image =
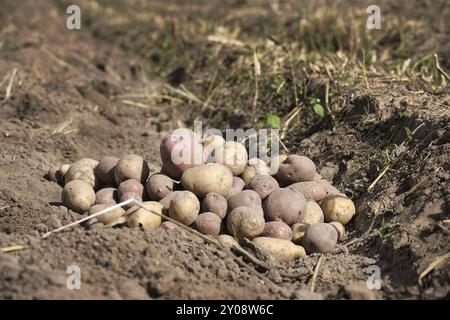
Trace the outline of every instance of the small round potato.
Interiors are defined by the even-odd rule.
[[[303,223],[310,225],[324,222],[324,216],[322,211],[320,207],[316,202],[310,200],[306,202],[304,213],[300,215],[298,221],[296,222]]]
[[[108,186],[114,186],[116,182],[115,180],[114,173],[114,169],[120,159],[116,157],[114,157],[106,156],[101,159],[98,164],[95,168],[94,171],[99,180]]]
[[[204,212],[198,216],[194,222],[194,225],[195,229],[202,233],[206,235],[217,235],[220,233],[222,224],[222,220],[215,213],[209,212]]]
[[[278,189],[279,189],[279,185],[277,181],[271,176],[267,175],[256,175],[251,181],[248,185],[247,188],[254,191],[258,193],[261,199],[265,199],[269,194]]]
[[[113,205],[117,203],[118,199],[117,189],[109,187],[107,188],[103,188],[96,192],[96,199],[95,203],[98,205],[102,204],[107,205]]]
[[[289,155],[280,165],[277,175],[280,181],[286,185],[289,185],[293,183],[304,181],[311,181],[314,179],[316,171],[316,167],[313,161],[307,157],[296,155]]]
[[[190,168],[183,172],[181,179],[181,182],[184,188],[192,192],[199,197],[203,198],[208,193],[213,192],[221,195],[225,197],[229,192],[232,186],[233,180],[233,176],[230,169],[223,165],[210,163],[212,164],[206,164],[200,165]]]
[[[114,174],[115,180],[118,185],[124,181],[131,179],[135,179],[143,183],[145,182],[148,177],[149,171],[148,163],[141,156],[133,154],[129,154],[119,160],[119,161],[114,168]]]
[[[233,181],[232,186],[228,193],[228,197],[240,192],[245,188],[245,182],[239,177],[233,176]]]
[[[308,253],[324,253],[332,251],[335,247],[338,239],[338,234],[336,230],[332,225],[325,223],[318,223],[308,227],[303,238],[303,243],[305,248]]]
[[[278,238],[288,240],[290,241],[292,238],[292,231],[290,227],[288,225],[281,221],[273,221],[271,222],[267,222],[266,221],[264,230],[261,236],[265,237]]]
[[[281,154],[278,155],[273,157],[272,156],[269,167],[270,171],[270,175],[274,176],[275,175],[278,173],[279,167],[282,162],[287,158],[287,155]]]
[[[141,207],[136,205],[126,211],[126,219],[128,227],[141,227],[145,230],[153,230],[160,226],[162,219],[160,215],[162,214],[163,207],[160,203],[153,201],[147,201],[142,203],[145,209]]]
[[[159,201],[163,206],[164,208],[164,210],[168,210],[170,205],[170,203],[174,197],[178,194],[182,192],[183,191],[173,191]]]
[[[227,202],[228,206],[228,212],[230,212],[236,208],[241,207],[251,207],[259,210],[260,213],[262,213],[262,204],[260,196],[255,191],[251,190],[244,190],[228,198]]]
[[[184,128],[180,128],[173,131],[163,138],[160,147],[160,153],[162,164],[162,171],[166,173],[171,177],[178,180],[184,171],[190,168],[194,167],[203,163],[203,147],[201,143],[201,139],[191,130]]]
[[[226,216],[227,210],[227,200],[222,196],[216,193],[212,192],[207,194],[206,195],[202,201],[201,208],[203,213],[204,212],[211,212],[215,214],[221,219],[222,219]]]
[[[301,182],[295,183],[289,186],[288,188],[295,189],[303,193],[306,199],[308,200],[312,200],[317,202],[322,200],[326,197],[327,193],[326,189],[323,184],[322,184],[317,181],[305,181]]]
[[[245,146],[237,142],[233,141],[226,141],[223,146],[223,153],[216,154],[216,162],[224,165],[228,167],[231,171],[234,176],[238,176],[243,173],[247,164],[248,160],[248,154]]]
[[[257,237],[252,240],[252,243],[259,248],[273,256],[279,261],[288,263],[306,255],[305,251],[303,247],[295,244],[288,240],[276,238],[266,237]]]
[[[342,240],[344,238],[345,234],[345,227],[339,222],[336,221],[328,223],[333,226],[336,230],[338,234],[338,240]]]
[[[340,194],[327,196],[322,202],[321,206],[324,216],[326,222],[331,222],[335,221],[339,222],[343,225],[347,224],[352,218],[355,214],[356,209],[353,203],[350,199],[345,196]]]
[[[222,234],[217,237],[217,238],[220,244],[227,248],[238,247],[239,247],[239,244],[237,240],[233,237],[229,235],[225,234]]]
[[[119,184],[117,191],[120,203],[121,202],[131,199],[134,199],[142,202],[144,188],[140,182],[138,180],[134,179],[128,179]],[[135,204],[131,203],[123,207],[126,209],[130,208]]]
[[[274,191],[264,200],[263,205],[265,216],[268,221],[282,221],[289,225],[296,223],[303,212],[304,212],[306,204],[306,200],[302,193],[291,189],[281,188]]]
[[[240,238],[246,238],[251,239],[260,235],[264,231],[265,223],[264,219],[261,213],[258,209],[250,207],[238,207],[230,212],[227,218],[227,228],[229,233],[235,237]]]
[[[89,184],[89,185],[95,189],[97,189],[98,185],[98,182],[95,176],[93,169],[89,166],[85,164],[81,163],[75,163],[70,166],[70,167],[66,174],[65,173],[64,180],[65,184],[72,181],[76,180],[80,180],[84,181]]]
[[[84,181],[80,180],[73,180],[66,184],[63,190],[62,195],[62,201],[65,206],[75,212],[82,213],[88,210],[95,202],[95,193],[93,189],[89,184]]]
[[[145,187],[147,194],[151,200],[158,201],[166,196],[173,191],[174,187],[174,181],[169,177],[165,175],[160,173],[150,175],[145,184]]]
[[[305,233],[309,226],[309,224],[301,223],[296,223],[291,226],[292,232],[292,242],[296,244],[301,245]]]
[[[223,146],[225,142],[224,138],[222,136],[216,135],[212,135],[203,139],[204,157],[205,160],[206,158],[206,163],[215,163],[216,161],[216,155],[220,154],[223,150]]]
[[[269,175],[270,170],[269,169],[266,163],[262,160],[258,158],[253,158],[249,160],[247,165],[241,175],[241,177],[244,181],[247,186],[252,180],[255,176],[260,175]]]
[[[200,208],[200,203],[195,194],[189,191],[182,191],[173,198],[170,203],[169,208],[169,217],[178,221],[188,226],[192,224],[196,219],[199,214]]]
[[[95,224],[102,224],[105,226],[109,226],[111,227],[125,222],[124,216],[125,212],[124,208],[119,207],[110,211],[88,220],[87,224],[91,227]],[[91,215],[97,213],[110,207],[110,204],[96,204],[89,209],[88,214]]]

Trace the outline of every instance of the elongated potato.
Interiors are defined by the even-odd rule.
[[[315,175],[316,171],[316,167],[313,161],[307,157],[296,155],[290,155],[280,164],[277,176],[282,184],[289,185],[293,183],[304,181],[310,181],[314,180]]]
[[[266,163],[262,160],[258,158],[253,158],[249,160],[249,161],[241,175],[241,177],[244,181],[247,186],[252,180],[255,176],[260,175],[269,175],[270,171]]]
[[[279,185],[277,181],[271,176],[267,175],[256,175],[251,181],[248,185],[247,188],[254,191],[258,193],[261,199],[265,199],[269,194],[278,189],[279,189]]]
[[[174,181],[169,177],[165,175],[160,173],[150,175],[145,184],[145,187],[147,194],[151,200],[158,201],[166,196],[174,190]]]
[[[95,202],[95,193],[93,189],[89,184],[84,181],[80,180],[73,180],[66,184],[63,190],[62,195],[62,201],[65,206],[75,212],[82,213],[88,210]]]
[[[314,224],[308,227],[303,238],[303,243],[305,248],[308,253],[324,253],[332,251],[335,247],[338,239],[338,234],[336,230],[332,225],[325,223],[317,223],[319,224]]]
[[[227,228],[229,233],[235,237],[240,238],[246,238],[251,239],[260,235],[264,231],[265,223],[264,219],[261,213],[258,209],[250,207],[238,207],[233,210],[228,214],[227,219]]]
[[[114,186],[116,182],[115,180],[114,173],[114,169],[120,159],[116,157],[114,157],[106,156],[101,159],[98,164],[95,168],[94,170],[95,174],[101,182],[108,186]]]
[[[230,170],[226,166],[219,164],[214,164],[206,164],[200,165],[190,168],[183,172],[181,179],[182,184],[184,188],[192,192],[199,197],[203,198],[208,193],[213,192],[226,197],[231,189],[233,181],[233,176]]]
[[[216,193],[211,192],[211,193],[206,194],[206,195],[202,201],[201,206],[202,212],[211,212],[215,214],[221,219],[222,219],[226,216],[227,210],[227,200],[222,196]]]
[[[351,220],[355,214],[356,209],[353,203],[350,199],[345,196],[340,194],[327,196],[322,202],[321,206],[326,222],[331,222],[335,221],[339,222],[343,225],[347,224]]]
[[[113,205],[117,203],[118,199],[117,189],[109,187],[107,188],[103,188],[96,192],[96,199],[95,203],[98,205],[102,204],[105,205]]]
[[[255,191],[251,190],[244,190],[228,198],[227,205],[228,203],[228,212],[230,212],[236,208],[241,207],[250,207],[258,209],[261,213],[262,215],[262,204],[260,196]]]
[[[239,247],[239,244],[237,240],[232,236],[226,234],[222,234],[217,237],[217,238],[220,244],[227,248],[238,247]]]
[[[183,191],[174,196],[174,197],[171,201],[169,207],[169,217],[178,221],[188,226],[192,224],[196,219],[199,214],[200,209],[200,205],[199,201],[196,196],[192,192],[188,191]]]
[[[101,224],[105,226],[109,226],[111,227],[120,224],[125,223],[125,217],[124,219],[125,210],[119,207],[93,218],[87,221],[87,225],[91,227],[96,224]],[[89,215],[95,214],[112,206],[110,204],[96,204],[91,207],[88,212]]]
[[[194,222],[194,227],[200,232],[206,235],[219,235],[219,234],[221,230],[222,221],[220,217],[218,217],[215,213],[209,212],[204,212],[198,216]]]
[[[245,146],[237,142],[233,141],[226,141],[223,147],[223,152],[216,155],[216,162],[224,165],[228,167],[231,171],[234,176],[238,176],[243,173],[247,164],[248,160],[248,154]]]
[[[274,191],[264,200],[263,205],[264,212],[266,220],[271,221],[282,221],[289,225],[296,223],[305,210],[306,200],[302,193],[291,189],[281,188]]]
[[[301,182],[295,183],[289,186],[288,188],[295,189],[303,193],[306,199],[308,200],[312,200],[318,202],[322,200],[326,197],[327,193],[327,189],[324,185],[317,181],[305,181]]]
[[[305,209],[302,215],[300,215],[298,220],[297,221],[297,222],[311,225],[313,224],[320,223],[324,222],[324,216],[320,206],[315,202],[310,200],[306,202]]]
[[[114,175],[116,183],[119,184],[126,180],[133,179],[140,181],[142,183],[144,183],[148,177],[149,173],[149,169],[148,164],[141,156],[133,154],[129,154],[119,160],[119,162],[115,165],[114,170]]]
[[[278,238],[288,240],[290,241],[292,238],[292,231],[290,227],[288,225],[281,221],[273,221],[271,222],[267,222],[266,221],[264,230],[261,236],[265,237]]]
[[[276,238],[266,237],[257,237],[252,240],[252,243],[259,248],[274,256],[278,260],[282,262],[288,263],[306,255],[305,250],[302,246],[296,245],[288,240]]]
[[[153,230],[161,225],[162,217],[157,214],[162,214],[163,207],[160,203],[153,201],[147,201],[142,203],[146,209],[136,205],[126,211],[126,222],[129,227],[141,227],[145,230]]]

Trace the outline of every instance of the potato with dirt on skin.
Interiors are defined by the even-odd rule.
[[[138,180],[134,179],[129,179],[120,183],[117,189],[117,193],[119,198],[119,202],[122,202],[130,199],[134,199],[138,201],[142,202],[143,198],[144,187],[143,186]],[[131,203],[124,206],[122,206],[126,209],[132,208],[131,207],[135,204]]]
[[[169,177],[161,173],[157,173],[150,175],[145,184],[145,189],[150,199],[154,201],[159,201],[173,191],[174,187],[174,181]]]
[[[342,194],[340,191],[329,182],[326,180],[322,178],[322,179],[316,180],[314,180],[321,184],[324,189],[326,193],[326,196],[330,195],[341,194]]]
[[[173,191],[159,201],[159,203],[163,205],[164,210],[168,210],[171,202],[174,197],[178,194],[184,191]]]
[[[262,215],[262,204],[260,196],[255,191],[251,190],[244,190],[228,198],[227,202],[228,208],[228,212],[230,212],[234,209],[240,207],[251,207],[259,210],[259,211]]]
[[[279,261],[288,263],[306,255],[305,250],[302,246],[296,245],[288,240],[276,238],[266,237],[257,237],[252,240],[252,243],[257,247],[268,253],[273,256]]]
[[[182,186],[187,190],[192,192],[199,197],[202,198],[208,193],[213,192],[221,195],[225,197],[229,192],[232,186],[233,180],[233,176],[229,168],[223,165],[210,163],[212,164],[203,164],[190,168],[183,172],[181,179]]]
[[[342,240],[344,238],[345,234],[345,227],[339,222],[335,221],[328,223],[331,225],[335,228],[338,234],[338,240]]]
[[[266,220],[271,221],[282,221],[289,225],[296,223],[303,213],[305,209],[306,205],[306,200],[302,193],[291,189],[281,188],[274,191],[264,200],[263,205],[264,212]]]
[[[310,200],[306,202],[305,209],[303,213],[296,222],[312,225],[313,224],[320,223],[324,222],[324,216],[320,206],[315,202]]]
[[[269,194],[278,189],[279,189],[279,185],[277,181],[271,176],[267,175],[256,175],[251,181],[248,185],[247,188],[254,191],[258,193],[261,199],[265,199]]]
[[[292,242],[299,245],[302,245],[302,241],[305,233],[308,228],[310,225],[309,224],[301,223],[296,223],[291,226],[292,234]]]
[[[100,224],[111,227],[120,224],[125,223],[125,216],[124,218],[125,211],[123,208],[119,207],[100,215],[93,218],[87,221],[87,226],[91,227],[96,224]],[[96,204],[91,207],[88,212],[89,216],[95,214],[111,207],[111,204]]]
[[[220,233],[222,224],[222,220],[215,213],[209,212],[205,212],[198,215],[198,216],[194,222],[194,225],[195,229],[203,234],[208,235],[217,235]]]
[[[332,251],[335,247],[337,243],[338,238],[338,234],[336,230],[332,225],[325,223],[318,223],[308,227],[303,237],[303,244],[305,248],[308,253],[324,253]]]
[[[228,214],[227,219],[227,229],[229,233],[235,237],[240,238],[246,238],[251,239],[260,235],[264,230],[265,225],[265,221],[259,209],[248,207],[243,206],[234,209]]]
[[[64,177],[64,183],[66,184],[69,182],[76,180],[81,180],[87,183],[96,190],[99,186],[99,182],[96,178],[94,172],[94,170],[89,166],[83,163],[75,163],[73,164],[72,164],[67,172]]]
[[[216,193],[212,192],[207,194],[206,195],[202,201],[201,206],[202,213],[203,212],[211,212],[215,214],[221,219],[222,219],[226,216],[227,210],[227,200],[222,196]]]
[[[232,186],[227,195],[227,198],[231,197],[233,195],[242,191],[245,187],[245,183],[240,177],[234,176],[233,177],[233,181]]]
[[[215,158],[216,162],[224,165],[228,167],[231,171],[234,176],[238,176],[243,173],[247,164],[248,160],[248,154],[245,146],[240,143],[233,141],[226,141],[223,146],[222,152],[218,153]]]
[[[283,154],[279,154],[279,155],[272,157],[270,162],[269,165],[269,172],[271,176],[275,176],[278,172],[280,164],[287,158],[287,155]]]
[[[356,209],[353,203],[350,199],[345,196],[341,194],[336,194],[328,196],[322,201],[321,206],[324,216],[326,222],[331,222],[335,221],[339,222],[343,225],[345,225],[352,219],[355,214]]]
[[[217,237],[217,238],[220,244],[226,248],[239,247],[239,244],[237,240],[232,236],[226,234],[222,234]]]
[[[114,173],[114,169],[117,164],[120,160],[119,158],[115,157],[106,156],[101,159],[98,164],[95,168],[94,171],[99,180],[108,186],[114,186],[116,183]]]
[[[124,181],[131,179],[134,179],[144,183],[148,177],[149,173],[149,169],[148,164],[141,156],[133,154],[129,154],[120,159],[114,168],[114,173],[115,181],[118,185]]]
[[[269,175],[270,171],[266,163],[262,160],[258,158],[253,158],[249,160],[247,165],[241,175],[241,177],[244,181],[246,185],[248,185],[256,175]]]
[[[313,161],[305,156],[294,155],[290,155],[280,164],[277,176],[279,181],[286,185],[304,181],[310,181],[314,180],[315,175],[316,171],[316,167]]]
[[[95,202],[95,193],[93,189],[89,184],[84,181],[80,180],[73,180],[65,185],[62,194],[62,201],[65,206],[73,211],[78,213],[82,213],[88,210]]]
[[[191,130],[184,128],[180,128],[173,131],[164,137],[160,145],[160,153],[162,164],[162,171],[168,174],[173,179],[179,180],[185,170],[204,163],[203,154],[203,148],[200,137]]]
[[[216,162],[216,155],[223,151],[223,146],[225,142],[224,138],[222,136],[218,135],[212,135],[207,137],[202,140],[204,152],[204,159],[206,159],[206,163],[212,163]]]
[[[109,188],[104,188],[97,191],[96,194],[96,199],[95,203],[98,205],[103,204],[108,204],[113,205],[117,203],[118,199],[117,189],[115,188],[107,187]]]
[[[327,190],[324,185],[317,181],[304,181],[300,182],[297,182],[287,187],[293,189],[300,191],[301,192],[302,192],[307,200],[312,200],[317,202],[322,200],[326,197],[327,193]]]
[[[161,224],[162,219],[160,215],[162,214],[163,206],[159,203],[155,201],[146,201],[142,203],[145,208],[136,205],[132,207],[126,211],[126,221],[128,226],[133,228],[140,227],[145,230],[153,230],[159,227]]]
[[[266,221],[264,230],[261,236],[265,237],[278,238],[288,240],[290,241],[292,238],[292,231],[290,227],[288,225],[281,221],[270,221],[272,222],[267,222]]]
[[[200,203],[195,194],[189,191],[183,191],[174,196],[174,197],[171,201],[169,207],[169,217],[182,223],[189,226],[195,221],[199,214],[200,208]]]

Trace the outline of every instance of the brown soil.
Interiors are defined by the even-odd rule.
[[[143,154],[154,172],[159,168],[158,144],[161,138],[168,130],[191,123],[196,118],[204,120],[207,125],[225,128],[231,124],[252,125],[252,117],[226,109],[198,110],[190,103],[174,103],[165,96],[165,83],[184,82],[184,70],[173,73],[167,78],[147,76],[147,68],[154,68],[155,61],[148,61],[132,28],[119,32],[122,21],[118,15],[116,29],[100,20],[79,32],[65,29],[65,10],[60,1],[20,1],[0,1],[0,208],[0,247],[21,244],[29,246],[26,250],[0,254],[0,298],[167,299],[250,299],[356,298],[448,299],[450,286],[450,258],[437,265],[419,282],[419,275],[438,258],[449,252],[450,166],[450,104],[448,87],[438,92],[430,93],[416,90],[403,83],[379,80],[369,95],[363,83],[342,87],[340,94],[347,101],[337,117],[311,121],[289,133],[284,141],[292,152],[301,152],[316,161],[322,175],[331,181],[355,201],[359,215],[350,225],[341,252],[324,256],[318,275],[315,295],[308,293],[318,254],[303,258],[290,265],[280,265],[267,272],[249,264],[268,280],[263,281],[224,252],[185,232],[158,230],[147,232],[125,228],[100,229],[87,231],[80,227],[71,229],[42,240],[40,236],[49,230],[76,220],[81,216],[60,205],[60,186],[43,178],[52,164],[70,162],[84,157],[99,158],[105,155],[121,156],[130,153]],[[380,291],[370,291],[365,286],[368,265],[379,265],[383,283]],[[82,290],[68,290],[66,268],[73,263],[81,267]],[[162,97],[142,107],[122,102],[131,94],[149,92]],[[322,79],[302,74],[314,96],[323,98],[325,90]],[[245,33],[259,32],[257,15],[246,20]],[[367,188],[389,163],[390,168],[372,190]],[[12,70],[17,70],[12,83],[12,95],[6,94]],[[169,1],[169,9],[177,8],[176,2]],[[163,66],[176,71],[178,66]]]

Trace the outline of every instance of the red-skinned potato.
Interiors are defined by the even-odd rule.
[[[206,195],[202,201],[201,206],[202,212],[211,212],[215,214],[221,219],[222,219],[226,216],[227,210],[227,200],[222,196],[216,193],[212,192],[207,194]]]
[[[190,168],[183,172],[181,179],[182,186],[187,190],[192,192],[199,197],[202,198],[208,193],[213,192],[221,195],[225,197],[227,196],[232,186],[233,180],[233,176],[229,168],[223,165],[210,163],[211,164],[203,164]]]
[[[272,157],[269,165],[269,169],[270,175],[275,176],[278,172],[280,164],[287,158],[287,155],[281,154],[278,155],[273,157]]]
[[[326,197],[327,193],[327,190],[324,185],[320,183],[317,181],[305,181],[301,182],[295,183],[287,187],[302,192],[307,200],[312,200],[318,202],[322,200]]]
[[[308,253],[324,253],[332,251],[335,247],[338,239],[338,234],[336,230],[332,225],[325,223],[318,223],[308,227],[303,238],[303,243],[305,248]]]
[[[304,223],[310,225],[324,222],[324,216],[320,206],[315,202],[310,200],[306,202],[305,209],[303,213],[299,218],[297,222],[302,223]]]
[[[245,182],[239,177],[233,176],[233,181],[232,186],[227,196],[229,197],[233,195],[242,191],[245,187]]]
[[[347,224],[351,220],[355,214],[356,209],[353,203],[350,199],[343,195],[338,194],[328,196],[322,201],[321,206],[324,216],[326,222],[331,222],[335,221],[339,222],[343,225]]]
[[[251,207],[259,210],[259,211],[262,215],[262,205],[260,196],[255,191],[251,190],[244,190],[228,198],[227,205],[228,203],[228,212],[230,212],[234,209],[240,207]]]
[[[316,167],[313,161],[307,157],[296,155],[290,155],[280,164],[277,176],[279,181],[286,185],[289,185],[297,182],[306,181],[310,181],[314,180],[315,175],[316,171]]]
[[[174,196],[174,197],[171,201],[169,207],[169,217],[178,221],[188,226],[192,224],[196,219],[199,214],[200,208],[200,204],[196,196],[192,192],[188,191],[183,191]]]
[[[119,161],[114,168],[114,175],[116,183],[119,184],[126,180],[133,179],[140,181],[142,183],[144,183],[148,177],[149,171],[148,163],[141,156],[133,154],[129,154],[119,160]]]
[[[194,225],[195,229],[202,233],[206,235],[217,235],[219,234],[221,230],[222,220],[215,213],[209,212],[204,212],[198,216],[194,222]]]
[[[147,194],[151,200],[158,201],[166,196],[173,191],[174,187],[174,181],[169,177],[165,175],[160,173],[150,175],[145,184],[145,187]]]
[[[282,221],[289,225],[296,223],[301,215],[304,211],[306,204],[306,200],[302,193],[291,189],[281,188],[274,191],[264,200],[263,205],[266,220],[271,221]]]
[[[95,193],[93,189],[89,184],[84,181],[80,180],[74,180],[67,183],[64,188],[62,194],[62,201],[64,206],[78,213],[82,213],[88,210],[95,202]]]
[[[97,191],[96,194],[96,199],[95,203],[99,205],[101,204],[108,205],[113,205],[117,203],[118,199],[117,189],[109,187],[108,188],[104,188]]]
[[[160,145],[160,152],[162,164],[162,170],[174,179],[179,180],[183,172],[188,169],[204,163],[203,154],[203,147],[200,138],[192,130],[181,128],[173,131],[164,137]]]
[[[265,225],[264,230],[261,235],[261,236],[266,237],[278,238],[288,240],[292,240],[292,231],[290,227],[288,225],[281,221],[273,221],[269,222],[266,222]]]
[[[114,157],[106,156],[101,159],[96,167],[95,166],[94,172],[101,182],[108,186],[112,186],[116,183],[114,175],[114,169],[120,159],[116,157]]]
[[[230,234],[237,238],[246,238],[251,239],[256,237],[260,235],[263,231],[265,226],[265,222],[263,217],[259,209],[254,208],[250,207],[238,207],[233,210],[228,214],[227,219],[227,229]]]
[[[129,179],[119,184],[117,191],[120,203],[121,202],[131,199],[134,199],[142,202],[143,198],[144,187],[142,185],[138,180],[134,179]],[[125,209],[128,209],[135,205],[131,203],[129,204],[124,206]]]
[[[261,199],[265,199],[269,194],[278,189],[279,189],[279,185],[277,181],[271,176],[267,175],[256,175],[251,181],[248,185],[247,188],[254,191],[258,193]]]
[[[331,185],[331,183],[324,179],[318,179],[320,180],[315,180],[322,185],[325,190],[327,196],[330,195],[341,194],[341,193],[338,189]]]

